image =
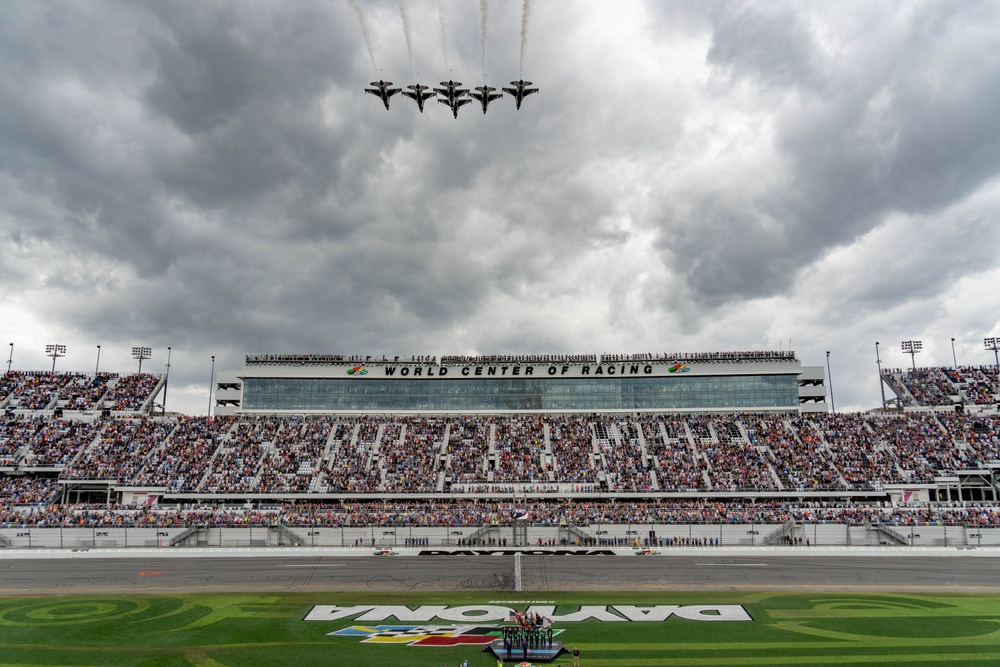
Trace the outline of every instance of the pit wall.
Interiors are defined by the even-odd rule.
[[[549,545],[553,539],[557,545],[578,546],[577,537],[558,527],[527,527],[527,544],[515,544],[511,526],[498,527],[482,533],[481,539],[495,541],[469,544],[469,538],[482,527],[405,527],[383,526],[348,528],[329,528],[289,526],[292,536],[273,527],[207,527],[189,535],[175,547],[170,543],[188,529],[183,527],[157,528],[0,528],[0,548],[41,548],[74,549],[149,547],[166,548],[294,546],[295,537],[308,547],[384,548],[414,546],[432,548],[470,546],[502,546],[505,538],[507,547]],[[671,540],[685,542],[698,541],[717,541],[722,547],[765,545],[765,538],[781,528],[778,524],[691,525],[609,524],[575,529],[596,539],[614,541],[613,546],[661,546],[659,540]],[[1000,546],[1000,528],[980,528],[957,526],[920,526],[910,527],[896,526],[891,529],[913,546]],[[905,546],[870,527],[825,524],[797,524],[792,533],[796,544],[815,546]],[[646,542],[652,529],[658,541],[654,545]]]

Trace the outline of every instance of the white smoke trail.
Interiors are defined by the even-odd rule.
[[[520,59],[519,69],[521,74],[518,78],[523,78],[523,68],[525,52],[527,41],[528,24],[533,4],[533,0],[523,0],[522,13],[521,38]]]
[[[442,52],[446,69],[450,70],[447,52],[446,33],[446,22],[444,0],[438,0],[439,25],[440,27]]]
[[[411,32],[409,15],[406,0],[399,0],[399,9],[403,27],[404,34],[410,62],[415,77],[415,67],[413,57]]]
[[[488,0],[480,0],[481,18],[481,50],[483,77],[486,78],[486,55],[487,33],[489,5]]]
[[[362,34],[374,69],[378,74],[378,68],[375,62],[371,41],[369,28],[359,1],[357,0],[351,0],[351,5],[357,14],[361,29]]]

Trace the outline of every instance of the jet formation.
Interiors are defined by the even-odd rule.
[[[421,113],[423,113],[425,101],[437,97],[438,102],[449,107],[457,120],[459,108],[474,101],[478,101],[485,115],[491,103],[503,97],[504,93],[514,97],[518,111],[525,97],[538,92],[538,88],[532,88],[532,82],[523,80],[511,81],[511,86],[502,88],[502,92],[496,92],[497,88],[485,85],[476,87],[474,92],[462,87],[461,82],[450,80],[440,82],[440,87],[432,88],[418,83],[406,86],[407,90],[392,87],[392,82],[380,80],[370,84],[373,88],[366,88],[365,92],[379,97],[388,111],[391,97],[399,92],[415,101]]]

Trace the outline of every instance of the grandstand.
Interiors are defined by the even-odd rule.
[[[218,376],[218,399],[241,407],[212,417],[151,415],[162,377],[9,372],[0,387],[0,526],[180,526],[200,520],[235,526],[308,523],[319,526],[400,525],[442,526],[502,523],[526,512],[536,521],[558,526],[620,520],[678,523],[822,521],[953,521],[969,526],[1000,526],[997,471],[1000,467],[1000,420],[996,412],[997,372],[991,368],[889,370],[882,377],[893,393],[892,410],[840,415],[814,411],[823,401],[822,373],[802,366],[792,353],[715,353],[707,355],[620,355],[553,357],[424,357],[387,361],[322,355],[261,355],[248,357],[243,371]]]

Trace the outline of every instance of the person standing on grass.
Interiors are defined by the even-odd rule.
[[[573,663],[574,667],[580,667],[580,652],[578,647],[574,647],[572,653],[573,659]]]

